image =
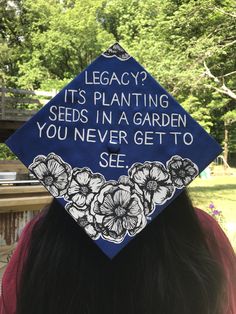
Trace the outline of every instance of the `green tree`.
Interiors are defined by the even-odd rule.
[[[34,89],[40,88],[45,89],[60,88],[86,67],[92,60],[110,45],[118,41],[192,114],[197,121],[201,124],[224,145],[226,159],[227,152],[234,149],[233,136],[235,129],[234,117],[235,113],[236,60],[235,56],[236,34],[235,14],[232,1],[228,0],[129,0],[47,0],[15,0],[11,1],[1,0],[2,5],[0,11],[0,53],[1,73],[8,85]]]
[[[0,58],[2,72],[6,74],[8,85],[32,89],[42,88],[47,89],[56,88],[60,88],[82,70],[100,53],[114,42],[114,37],[102,28],[97,19],[96,11],[101,4],[101,0],[76,1],[42,0],[29,0],[13,1],[1,0],[2,4],[0,14],[1,31],[0,36],[4,41],[4,45],[1,45],[1,50],[11,49],[14,53],[11,59]],[[8,69],[4,69],[5,63]]]
[[[46,2],[42,0],[24,0],[23,11],[24,25],[30,25],[25,34],[30,34],[30,39],[26,40],[31,43],[26,49],[26,56],[19,66],[20,72],[19,85],[30,88],[46,88],[53,85],[58,88],[62,86],[87,66],[97,55],[114,41],[113,36],[102,29],[96,19],[96,10],[101,1],[94,1],[90,0],[86,1],[62,2],[51,0]]]
[[[171,0],[163,1],[142,0],[138,1],[107,0],[100,12],[102,25],[127,47],[132,54],[137,58],[162,85],[174,95],[195,118],[201,124],[224,144],[228,141],[224,138],[227,114],[235,109],[235,74],[236,60],[235,56],[236,30],[235,16],[232,3],[227,0],[175,1]],[[234,129],[235,124],[231,123],[230,132]],[[230,148],[230,137],[228,139]]]

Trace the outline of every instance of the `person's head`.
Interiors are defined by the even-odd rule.
[[[17,314],[45,314],[49,313],[64,314],[135,314],[139,313],[146,314],[183,314],[187,313],[196,314],[221,314],[219,305],[222,300],[223,280],[219,265],[211,256],[196,215],[186,192],[183,192],[131,242],[112,260],[109,260],[68,214],[55,199],[46,211],[33,230],[27,261],[25,265],[19,289],[17,306],[18,310]]]

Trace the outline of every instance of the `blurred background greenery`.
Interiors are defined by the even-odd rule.
[[[61,88],[78,74],[95,58],[112,44],[117,41],[151,73],[185,108],[197,121],[221,143],[224,148],[224,157],[230,164],[236,166],[236,83],[236,19],[235,2],[230,0],[122,0],[0,0],[0,85],[16,88],[49,90]]]
[[[199,178],[199,177],[192,182],[189,187],[189,192],[194,206],[198,208],[203,209],[216,219],[228,236],[235,251],[236,252],[236,187],[236,168],[231,168],[231,175],[221,175],[215,176],[213,175],[208,178],[204,179]],[[213,171],[214,174],[214,168]]]

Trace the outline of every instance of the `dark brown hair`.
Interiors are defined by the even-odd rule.
[[[21,279],[17,305],[17,314],[114,314],[153,314],[222,314],[221,308],[223,285],[224,280],[220,267],[211,255],[207,246],[202,230],[195,212],[186,192],[183,192],[147,227],[118,254],[113,260],[109,260],[81,229],[66,212],[62,206],[54,200],[45,214],[37,223],[33,229],[28,256]]]

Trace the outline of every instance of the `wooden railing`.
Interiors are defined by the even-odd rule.
[[[6,160],[4,161],[0,161],[0,174],[6,174],[14,172],[17,174],[16,179],[7,181],[4,179],[0,180],[0,284],[3,272],[15,247],[20,234],[25,225],[41,210],[52,201],[52,197],[46,189],[36,180],[28,180],[29,171],[19,160],[10,161]]]
[[[47,91],[33,91],[17,89],[13,89],[4,87],[0,87],[0,120],[4,121],[26,121],[33,115],[45,104],[53,97],[56,95],[57,91],[55,90],[49,92]]]
[[[0,160],[0,172],[16,172],[21,174],[25,174],[30,172],[29,171],[25,165],[24,167],[24,164],[18,160]]]
[[[0,213],[16,212],[31,211],[37,211],[42,209],[52,201],[52,197],[45,188],[41,185],[25,185],[21,186],[9,185],[0,184]]]
[[[35,178],[31,179],[28,177],[29,171],[20,161],[16,160],[12,161],[0,161],[0,172],[1,174],[5,173],[6,174],[10,172],[17,172],[17,178],[13,180],[0,180],[0,213],[15,212],[22,212],[28,210],[33,211],[42,209],[45,205],[49,204],[52,198],[48,192]]]

